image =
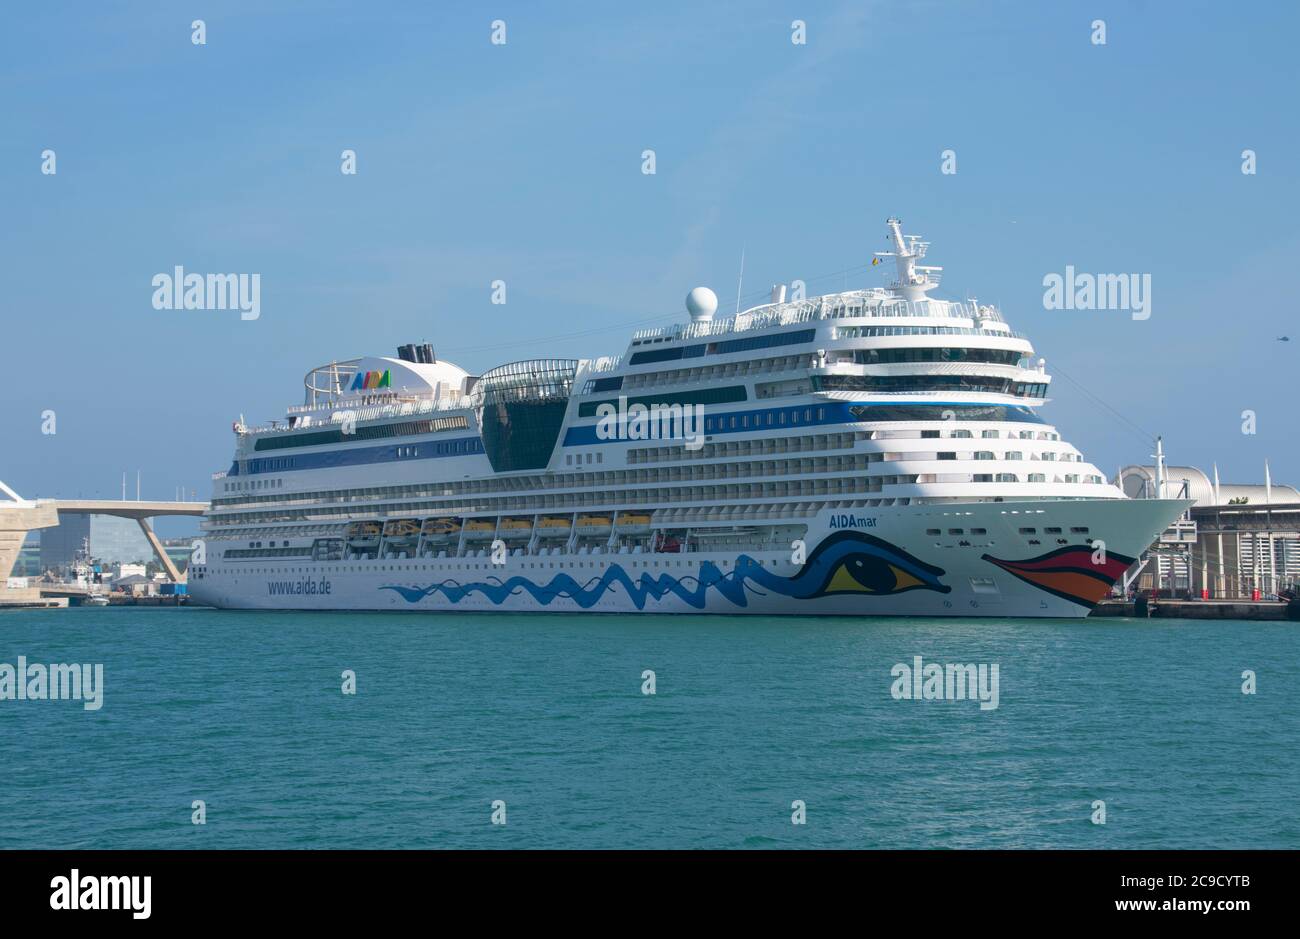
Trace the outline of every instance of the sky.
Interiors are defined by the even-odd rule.
[[[945,266],[939,297],[998,303],[1012,328],[1028,335],[1055,380],[1044,414],[1104,472],[1148,460],[1158,433],[1170,463],[1219,468],[1224,482],[1261,482],[1266,458],[1275,481],[1300,485],[1295,383],[1300,337],[1289,273],[1300,250],[1297,92],[1300,5],[1281,2],[771,2],[293,3],[194,1],[11,6],[0,34],[0,343],[6,388],[0,415],[0,477],[25,497],[118,497],[124,471],[147,499],[210,494],[210,475],[229,466],[236,417],[262,422],[301,402],[303,374],[315,365],[423,341],[472,373],[528,357],[622,354],[634,329],[680,322],[688,289],[712,286],[724,311],[762,301],[773,284],[804,280],[811,294],[883,284],[870,254],[884,248],[888,215],[933,243],[928,261]],[[261,316],[244,321],[236,310],[155,310],[153,277],[180,265],[190,272],[259,274]],[[1074,271],[1150,275],[1151,316],[1137,321],[1128,311],[1046,309],[1044,277]],[[343,150],[355,151],[356,174],[341,173]],[[506,282],[505,304],[492,303],[493,281]],[[792,43],[792,21],[804,21],[806,43]],[[206,43],[193,43],[193,20],[203,19]],[[505,44],[491,42],[496,19],[505,22]],[[1255,152],[1255,173],[1243,173],[1243,150]],[[644,173],[643,151],[654,150],[655,173]]]

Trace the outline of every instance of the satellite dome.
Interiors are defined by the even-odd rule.
[[[710,289],[706,287],[696,287],[689,292],[686,298],[686,306],[692,322],[706,322],[711,321],[718,306],[718,300],[716,294]]]

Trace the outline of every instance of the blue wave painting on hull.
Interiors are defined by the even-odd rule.
[[[634,581],[621,564],[612,564],[598,577],[581,584],[567,573],[559,572],[544,586],[518,574],[507,579],[465,583],[449,580],[421,588],[387,584],[379,589],[394,591],[412,604],[439,593],[453,604],[476,592],[498,606],[514,595],[524,591],[544,607],[559,599],[569,599],[585,610],[594,606],[614,584],[621,586],[638,610],[644,609],[648,600],[659,600],[670,594],[697,609],[705,609],[708,590],[714,589],[738,607],[746,607],[748,591],[762,595],[767,591],[797,599],[814,599],[831,595],[856,594],[871,596],[893,595],[917,589],[948,593],[952,589],[938,580],[946,571],[924,562],[882,539],[857,531],[840,531],[823,540],[794,576],[780,576],[745,554],[738,557],[734,569],[724,573],[711,561],[701,563],[698,576],[675,577],[641,572]]]

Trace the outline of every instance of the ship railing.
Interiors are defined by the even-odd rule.
[[[378,404],[362,404],[358,401],[341,400],[335,403],[333,411],[306,424],[299,422],[291,425],[286,421],[274,421],[268,424],[245,428],[244,433],[251,435],[269,434],[299,430],[309,427],[342,423],[349,420],[364,420],[465,409],[472,407],[473,401],[468,395],[444,396],[436,400],[428,397],[398,396],[392,403]],[[315,412],[321,408],[300,409]],[[288,413],[294,413],[296,409],[290,409]]]
[[[766,304],[722,319],[640,330],[634,333],[633,340],[702,338],[824,319],[921,317],[982,319],[1004,323],[1002,315],[995,306],[935,299],[907,300],[878,288],[870,288],[775,304]]]
[[[1028,336],[1022,333],[1009,330],[988,331],[984,329],[968,327],[941,327],[945,331],[940,334],[930,333],[932,327],[916,326],[857,326],[849,325],[836,327],[835,339],[876,338],[894,336],[933,335],[965,335],[1005,337],[1028,340]],[[871,329],[870,335],[859,335],[852,331],[860,329]]]
[[[429,396],[420,394],[380,393],[369,392],[369,394],[343,395],[333,397],[315,405],[290,406],[285,413],[290,415],[317,412],[330,408],[335,409],[349,407],[382,407],[391,405],[414,404],[426,400],[432,400]]]

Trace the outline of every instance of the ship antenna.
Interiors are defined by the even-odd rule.
[[[929,244],[916,235],[904,236],[901,227],[901,219],[892,216],[886,220],[894,250],[886,252],[874,252],[877,258],[893,258],[896,263],[898,280],[894,287],[902,298],[908,301],[921,301],[926,299],[926,293],[938,285],[938,273],[943,269],[938,266],[918,264],[925,257]]]
[[[740,263],[740,268],[735,312],[738,314],[740,311],[741,295],[743,283],[743,278],[745,259],[745,245],[742,243],[742,253]]]

